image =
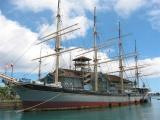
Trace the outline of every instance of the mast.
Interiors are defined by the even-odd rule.
[[[137,54],[136,54],[137,53],[136,40],[135,41],[135,52],[136,56],[135,54],[135,67],[136,67],[135,71],[135,75],[136,79],[135,77],[135,84],[136,82],[135,87],[139,88],[139,77],[138,64],[138,58]]]
[[[39,66],[38,77],[40,81],[41,78],[41,62],[42,64],[41,55],[42,51],[42,47],[41,45],[40,53]]]
[[[59,33],[60,29],[60,24],[61,20],[60,11],[60,1],[62,0],[58,0],[57,17],[56,15],[57,19],[57,27],[56,31],[57,29],[56,36],[56,43],[55,47],[56,55],[56,69],[55,80],[55,84],[59,83],[58,82],[58,78],[59,70],[58,72],[59,66],[59,59],[60,45],[60,41],[61,37],[60,36],[60,31]]]
[[[71,52],[69,52],[70,56],[70,63],[69,68],[71,71],[72,68],[72,64],[71,66],[72,62],[72,59]]]
[[[94,41],[94,70],[95,84],[95,91],[98,91],[98,79],[97,66],[98,61],[97,56],[97,51],[96,44],[97,38],[96,25],[96,7],[94,7],[94,25],[93,29]]]
[[[14,67],[12,63],[11,65],[11,77],[13,77],[13,67]]]
[[[124,89],[123,78],[123,56],[122,58],[123,54],[123,50],[121,36],[121,30],[120,26],[121,28],[120,23],[119,21],[119,68],[120,70],[119,75],[121,83],[121,93],[123,94],[124,93]]]

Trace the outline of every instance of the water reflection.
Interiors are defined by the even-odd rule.
[[[1,109],[0,110],[0,120],[21,120],[22,116],[22,113],[16,113],[16,111],[14,110],[9,109],[11,110]]]

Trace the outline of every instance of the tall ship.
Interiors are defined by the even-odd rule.
[[[74,29],[67,32],[63,33],[63,31],[76,25],[72,25],[68,27],[61,29],[60,24],[61,20],[60,9],[60,0],[58,0],[57,19],[57,29],[54,37],[56,42],[55,49],[55,54],[44,56],[40,56],[40,58],[36,58],[39,62],[39,68],[41,68],[41,62],[43,58],[51,56],[56,56],[56,60],[55,71],[48,73],[45,77],[41,78],[40,69],[38,74],[39,78],[36,82],[28,83],[20,81],[18,79],[8,76],[4,74],[0,74],[0,76],[4,81],[8,85],[13,88],[20,97],[22,101],[23,107],[23,111],[34,110],[48,110],[71,109],[81,109],[88,108],[107,107],[128,105],[135,104],[148,100],[148,88],[140,88],[138,85],[138,77],[139,73],[138,72],[137,57],[135,54],[135,68],[136,72],[135,73],[136,77],[134,82],[124,78],[124,72],[123,61],[124,57],[122,47],[121,33],[120,26],[120,21],[119,24],[119,34],[118,38],[119,46],[119,54],[118,58],[119,64],[119,75],[112,75],[107,73],[103,73],[98,70],[99,61],[98,56],[98,51],[99,47],[96,42],[97,35],[96,28],[96,8],[94,8],[94,23],[93,27],[94,45],[93,44],[94,58],[93,60],[83,55],[81,55],[73,59],[74,63],[74,69],[59,68],[60,60],[60,55],[66,52],[72,51],[79,48],[74,48],[67,50],[61,50],[60,43],[61,45],[61,36],[70,32],[72,32],[78,29]],[[40,44],[49,40],[51,34],[44,37]],[[136,47],[135,50],[136,53]]]

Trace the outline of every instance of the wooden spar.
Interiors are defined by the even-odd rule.
[[[119,36],[111,38],[110,38],[105,41],[108,41],[99,45],[96,46],[101,46],[108,43],[109,42],[111,42],[115,40],[115,42],[118,38],[119,40]],[[126,33],[128,34],[120,35],[121,38],[123,38],[131,35],[131,33]]]
[[[86,52],[82,53],[78,55],[77,56],[77,57],[91,52],[95,51],[94,47],[93,49],[90,50]],[[105,47],[110,46],[108,45],[104,46],[102,46],[98,48],[95,49],[98,50]]]
[[[119,60],[119,57],[118,59],[119,56],[115,56],[117,57],[112,58],[109,60],[97,63],[98,64],[102,64],[111,62]],[[130,53],[132,54],[127,54],[122,56],[123,58],[127,58],[135,56],[135,54],[134,54]],[[94,65],[95,64],[90,64],[90,66]]]
[[[120,22],[119,23],[119,31],[118,29],[119,33],[119,45],[118,43],[119,49],[119,76],[121,80],[121,92],[123,95],[124,91],[123,78],[123,56],[122,58],[123,51],[122,53],[123,47],[122,49],[123,45],[122,47],[121,33],[121,29]]]
[[[4,74],[1,74],[0,72],[0,78],[2,78],[8,81],[9,82],[14,83],[18,83],[16,78],[10,77]]]
[[[136,53],[127,53],[129,54],[125,54],[121,55],[121,57],[126,58],[133,57],[138,54]],[[119,61],[118,57],[120,56],[118,56],[116,56],[109,59],[115,59],[117,58]]]
[[[118,37],[114,37],[114,38],[107,39],[107,42],[103,43],[104,44],[97,45],[97,48],[98,50],[103,48],[111,46],[113,42],[117,39],[118,39]],[[86,52],[80,53],[82,54],[77,55],[77,57],[83,55],[94,51],[94,48],[92,48],[92,49]],[[126,34],[120,37],[125,37],[130,35],[131,34]]]
[[[51,33],[43,37],[39,38],[39,40],[45,39],[46,38],[52,35],[57,34],[57,32],[59,32],[63,31],[67,29],[75,26],[79,24],[77,23],[75,24],[74,24],[70,26],[64,28],[60,30],[53,33]]]
[[[142,68],[143,68],[151,66],[151,64],[145,64],[137,66],[139,68],[137,69]],[[125,67],[124,71],[127,71],[136,69],[136,66],[131,66],[126,69]],[[111,73],[115,73],[120,71],[114,71],[112,72],[108,72]]]
[[[134,70],[137,68],[134,66],[131,67],[123,69],[123,71],[127,71]],[[116,73],[121,71],[112,71],[114,72],[108,72],[111,74],[112,73]],[[147,66],[138,66],[138,68],[145,68]]]
[[[80,29],[81,28],[78,28],[71,30],[57,35],[44,40],[36,44],[37,45],[38,45],[45,42],[50,40],[54,38],[56,38],[69,33]]]
[[[155,75],[156,74],[160,74],[160,73],[149,73],[151,74],[146,74],[142,75],[144,74],[140,75],[139,76],[139,77],[148,76]],[[129,78],[135,78],[137,76],[132,76],[130,77],[126,77]]]
[[[93,29],[94,43],[94,71],[95,85],[95,91],[98,91],[98,79],[97,66],[98,61],[97,56],[97,49],[98,51],[96,44],[97,40],[97,36],[96,25],[96,7],[94,7],[94,24]]]
[[[96,50],[98,50],[106,47],[111,46],[112,43],[108,44],[105,45],[104,43],[102,46],[96,47]],[[94,47],[93,49],[90,50],[86,52],[84,52],[76,56],[80,56],[91,52],[95,51]]]
[[[118,61],[116,60],[107,60],[109,61],[105,61],[103,62],[97,63],[97,65],[107,63],[115,61]],[[96,64],[91,64],[88,66],[94,66]]]
[[[32,59],[35,60],[36,60],[48,57],[56,55],[56,53],[52,53],[54,54],[45,55],[47,56],[41,56],[43,57]],[[73,48],[71,49],[70,49],[63,51],[58,52],[58,54],[60,54],[70,51],[75,50],[80,48]]]

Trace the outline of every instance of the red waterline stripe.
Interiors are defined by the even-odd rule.
[[[120,106],[124,106],[134,104],[138,104],[139,102],[140,101],[134,102],[136,101],[129,101],[125,102],[48,102],[40,105],[34,108],[53,109],[70,109],[74,108],[78,109],[85,108],[103,107],[111,107]],[[26,108],[36,105],[43,102],[38,101],[34,102],[36,101],[24,101],[23,103],[23,107]]]

